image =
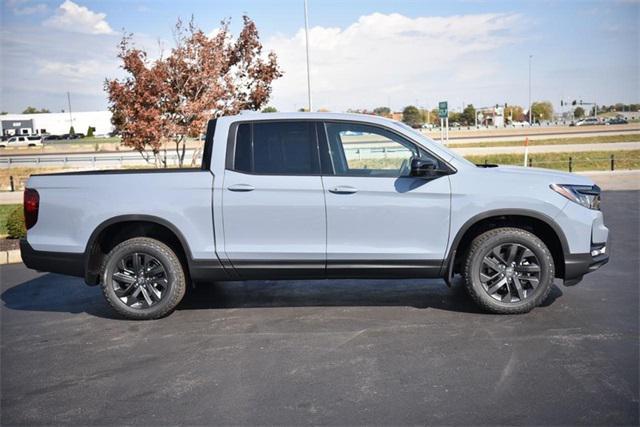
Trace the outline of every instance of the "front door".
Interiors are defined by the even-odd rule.
[[[329,276],[379,276],[383,275],[429,277],[439,273],[448,240],[450,213],[450,184],[447,176],[431,179],[410,176],[410,158],[430,156],[441,162],[411,141],[386,128],[347,122],[328,122],[324,124],[325,132],[321,139],[321,149],[329,150],[330,167],[323,177],[327,208],[327,269]]]
[[[326,243],[326,221],[324,195],[320,174],[315,123],[303,121],[255,121],[232,126],[231,131],[236,137],[228,159],[224,178],[222,203],[223,212],[224,246],[226,256],[242,278],[272,278],[324,276]]]

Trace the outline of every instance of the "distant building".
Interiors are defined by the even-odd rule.
[[[73,126],[75,132],[86,134],[89,127],[95,128],[94,135],[105,135],[113,132],[114,127],[111,123],[112,112],[108,111],[91,111],[88,112],[58,113],[18,114],[12,114],[0,115],[1,130],[3,136],[16,135],[36,135],[45,134],[60,135],[69,133],[70,127]]]

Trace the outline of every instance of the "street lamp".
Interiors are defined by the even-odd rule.
[[[310,79],[310,72],[309,53],[308,20],[308,11],[307,0],[304,0],[304,7],[305,29],[306,51],[306,61],[307,75],[308,97],[308,111],[311,112],[312,110],[311,84]]]
[[[529,55],[529,98],[528,102],[529,108],[529,124],[532,125],[532,110],[531,91],[531,71],[532,55]]]

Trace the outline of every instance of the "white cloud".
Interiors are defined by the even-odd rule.
[[[492,55],[502,47],[520,40],[515,32],[520,25],[521,17],[516,14],[480,14],[443,17],[408,17],[398,14],[385,14],[375,13],[360,18],[346,28],[316,26],[309,30],[312,90],[314,108],[327,107],[333,110],[344,110],[350,107],[373,107],[387,104],[389,100],[396,106],[420,100],[433,106],[436,99],[430,99],[448,85],[454,88],[462,83],[466,87],[497,77],[499,67]],[[285,110],[304,105],[306,98],[306,76],[304,34],[302,29],[292,36],[278,35],[269,39],[265,45],[276,52],[285,75],[274,83],[274,104]]]
[[[95,12],[70,0],[65,0],[57,9],[56,14],[44,21],[44,25],[51,28],[67,31],[91,34],[113,34],[114,32],[106,20],[106,14]]]

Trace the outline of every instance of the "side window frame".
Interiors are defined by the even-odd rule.
[[[250,175],[263,176],[322,176],[322,165],[320,153],[317,120],[301,119],[275,119],[273,120],[245,120],[233,122],[229,127],[225,164],[225,169],[236,172]],[[251,154],[252,171],[237,170],[235,167],[235,156],[237,136],[240,125],[247,124],[250,126],[251,146],[253,150],[254,124],[275,123],[299,123],[301,122],[309,125],[312,135],[311,148],[312,152],[311,154],[314,158],[312,166],[314,170],[310,173],[256,173],[254,165],[253,151]]]
[[[351,177],[382,178],[400,178],[406,176],[398,176],[394,177],[386,176],[363,176],[352,174],[340,174],[336,173],[333,154],[329,140],[328,130],[326,125],[330,123],[341,124],[350,124],[358,126],[366,126],[385,131],[390,133],[408,145],[414,148],[417,153],[421,156],[426,155],[431,157],[438,161],[442,166],[453,171],[454,169],[440,157],[415,142],[411,139],[390,128],[373,123],[351,121],[335,120],[323,120],[318,129],[322,129],[323,133],[322,137],[318,137],[321,152],[320,156],[323,161],[326,157],[330,163],[325,167],[324,163],[322,166],[323,175]],[[341,156],[346,166],[346,157],[343,149],[341,149]],[[402,145],[400,142],[394,141]]]

